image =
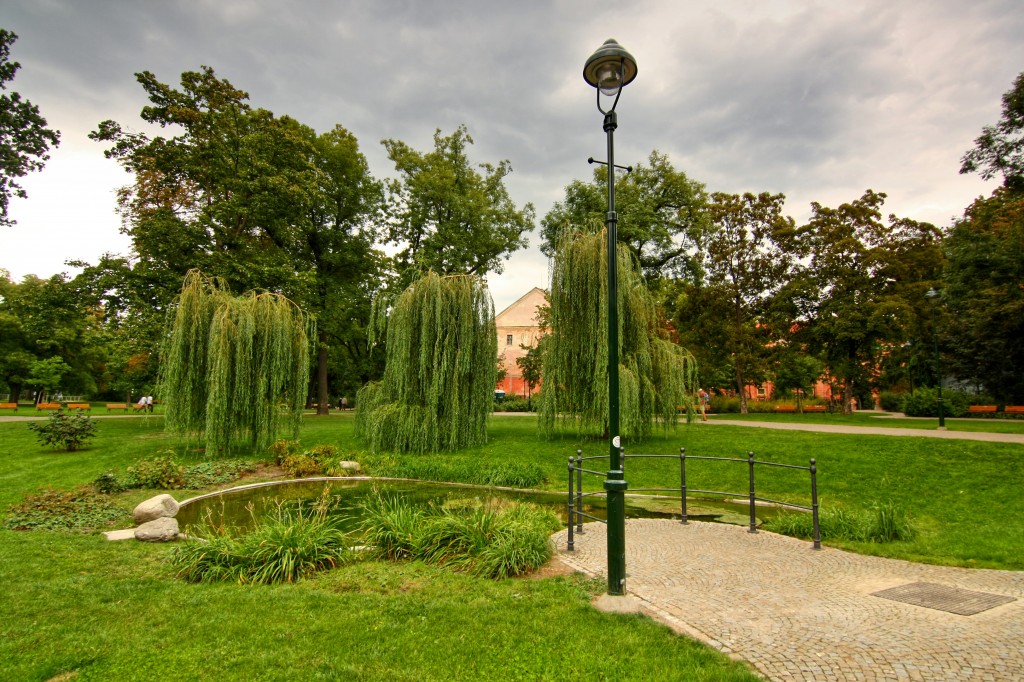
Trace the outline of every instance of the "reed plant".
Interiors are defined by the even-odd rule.
[[[354,555],[347,536],[329,514],[331,503],[328,490],[311,506],[289,506],[278,502],[269,514],[259,515],[250,507],[253,523],[251,531],[217,523],[211,512],[199,524],[186,528],[189,540],[176,547],[170,558],[177,576],[191,582],[236,582],[242,584],[292,583],[320,571],[336,567],[352,559]]]
[[[391,559],[417,559],[476,576],[498,579],[521,575],[537,569],[550,559],[552,552],[550,535],[561,526],[555,513],[527,504],[472,501],[468,504],[451,503],[441,507],[417,507],[402,498],[377,494],[365,502],[362,529],[364,539],[378,556]]]

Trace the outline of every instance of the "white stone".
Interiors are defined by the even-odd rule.
[[[355,461],[343,461],[338,461],[337,468],[353,474],[361,472],[361,467],[359,463]]]
[[[180,536],[178,523],[176,519],[171,517],[163,517],[144,523],[135,529],[134,535],[137,540],[149,542],[166,542],[176,540]]]
[[[176,516],[179,506],[175,499],[170,494],[161,494],[140,503],[133,511],[133,517],[136,523],[142,524],[159,518]]]

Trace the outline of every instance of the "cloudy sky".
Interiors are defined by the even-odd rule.
[[[958,174],[960,158],[984,126],[999,120],[1001,96],[1024,67],[1024,13],[1019,0],[633,0],[470,1],[466,0],[134,0],[5,0],[0,7],[0,26],[19,34],[11,56],[23,66],[10,87],[35,103],[63,139],[45,169],[22,180],[30,198],[11,200],[16,227],[0,229],[0,266],[16,277],[72,272],[65,259],[95,260],[104,252],[127,253],[130,246],[114,210],[114,189],[130,181],[86,134],[107,118],[143,130],[139,112],[147,103],[133,73],[149,69],[164,83],[178,84],[181,72],[208,65],[251,96],[251,104],[293,117],[321,132],[340,123],[356,135],[375,175],[385,178],[394,172],[379,141],[394,137],[426,152],[436,127],[447,133],[465,122],[476,143],[469,153],[477,163],[509,159],[514,170],[507,183],[516,204],[533,203],[542,217],[573,179],[591,177],[587,156],[604,156],[604,136],[592,89],[581,78],[583,62],[606,39],[613,36],[636,57],[640,74],[621,96],[615,160],[635,164],[656,148],[711,191],[785,193],[789,212],[798,222],[807,219],[811,200],[832,206],[857,198],[868,188],[888,193],[886,211],[944,226],[995,184]],[[503,274],[489,278],[498,311],[534,286],[546,286],[547,266],[534,235],[531,250],[514,255]]]

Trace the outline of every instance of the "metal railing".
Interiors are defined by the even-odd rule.
[[[680,484],[678,488],[630,488],[631,493],[674,492],[679,494],[680,504],[681,524],[688,524],[687,495],[694,494],[746,498],[749,502],[749,533],[756,533],[756,502],[763,502],[811,512],[813,523],[813,549],[821,549],[816,473],[817,474],[816,460],[811,458],[809,466],[803,466],[755,460],[753,452],[748,452],[747,459],[735,458],[687,455],[684,448],[680,448],[678,455],[658,455],[632,454],[628,459],[679,459]],[[755,484],[755,466],[773,467],[808,471],[810,476],[811,506],[805,506],[757,496]],[[748,465],[748,491],[744,493],[687,488],[687,460],[715,461],[744,463]],[[574,534],[584,534],[583,518],[604,522],[601,518],[583,512],[583,498],[604,495],[604,490],[583,493],[583,473],[604,478],[607,473],[586,468],[582,465],[587,461],[598,459],[607,461],[609,456],[598,456],[582,457],[582,450],[577,450],[576,456],[568,459],[568,527],[567,550],[574,551]],[[620,461],[624,471],[626,461],[626,452],[620,448]]]

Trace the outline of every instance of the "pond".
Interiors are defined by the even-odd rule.
[[[353,477],[349,478],[318,478],[239,487],[183,501],[177,517],[181,529],[195,524],[208,514],[218,523],[243,527],[252,526],[252,516],[274,509],[277,504],[310,505],[326,491],[333,499],[333,514],[337,515],[342,526],[350,530],[358,526],[361,506],[365,499],[376,492],[386,495],[396,495],[412,501],[418,505],[460,505],[467,501],[491,502],[512,500],[531,503],[553,509],[565,525],[567,517],[567,494],[563,492],[542,492],[480,486],[415,481],[404,479],[373,479]],[[626,518],[680,519],[679,498],[626,495]],[[688,519],[743,524],[748,522],[746,505],[704,500],[688,502]],[[606,515],[604,496],[584,497],[584,513],[603,519]],[[758,517],[767,510],[758,509]]]

